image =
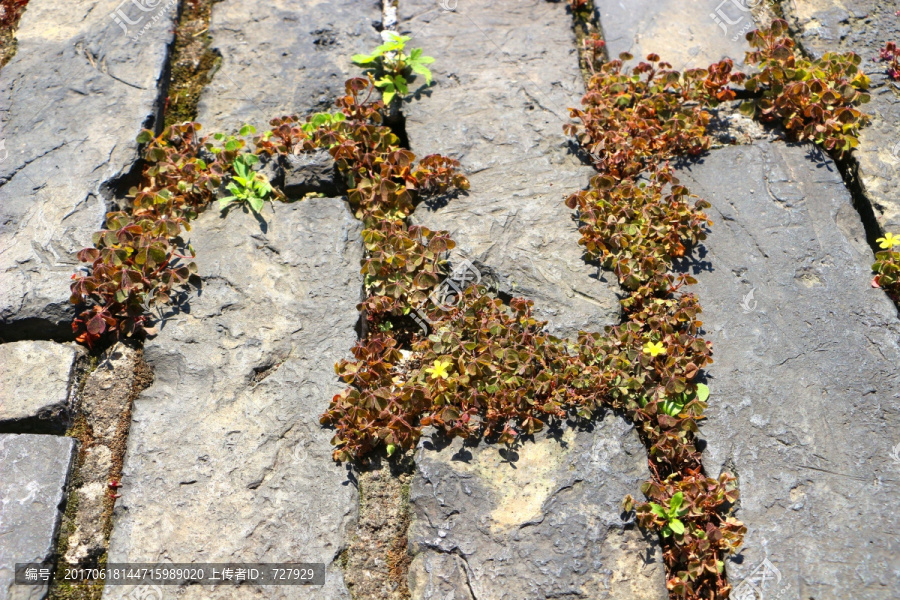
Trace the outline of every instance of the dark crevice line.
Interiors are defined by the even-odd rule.
[[[392,457],[377,458],[365,464],[357,460],[352,467],[356,473],[358,485],[358,517],[355,529],[344,542],[339,561],[348,591],[353,600],[380,600],[384,598],[403,600],[410,598],[408,583],[409,567],[413,557],[408,548],[408,532],[412,517],[409,505],[409,490],[415,471],[415,450],[397,452]],[[393,100],[397,104],[388,108],[384,123],[399,140],[400,147],[410,150],[409,138],[406,129],[406,118],[402,110],[402,100]],[[382,22],[374,24],[377,31],[397,29],[398,0],[382,0]],[[356,332],[360,343],[369,335],[367,316],[364,309],[359,311]],[[368,295],[364,282],[360,291],[360,302],[364,302]],[[373,563],[384,562],[385,568],[372,568]],[[382,521],[387,531],[388,536],[380,535]]]
[[[854,207],[857,211],[864,226],[867,241],[875,254],[881,250],[876,241],[884,232],[879,224],[875,215],[872,201],[866,192],[859,175],[859,162],[854,151],[841,158],[831,156],[837,165],[843,179],[845,186],[851,195]],[[794,26],[793,14],[780,1],[775,4],[776,12],[789,23],[788,33],[794,41],[796,48],[805,59],[814,60],[813,54],[804,44]],[[865,106],[859,107],[864,111]]]

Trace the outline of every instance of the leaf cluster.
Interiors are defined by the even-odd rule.
[[[623,65],[634,57],[624,52],[619,59],[605,63],[590,79],[587,92],[582,99],[583,109],[570,108],[570,115],[581,123],[564,125],[566,133],[573,136],[591,156],[595,167],[603,174],[617,180],[634,177],[660,161],[673,156],[700,154],[710,146],[710,140],[705,131],[711,115],[703,108],[735,97],[727,83],[743,81],[743,74],[732,72],[733,62],[726,59],[706,69],[693,69],[680,73],[653,53],[631,70]]]
[[[148,326],[148,313],[169,303],[171,296],[196,270],[194,263],[181,264],[187,253],[193,258],[193,250],[185,247],[179,235],[190,228],[189,222],[205,209],[225,178],[233,174],[233,164],[246,164],[246,154],[240,154],[246,143],[240,138],[218,134],[211,138],[200,136],[200,123],[188,122],[167,127],[157,136],[148,130],[141,131],[136,140],[144,146],[140,184],[129,189],[127,210],[107,214],[106,228],[93,235],[93,247],[78,252],[78,259],[89,264],[86,271],[73,275],[70,302],[86,306],[72,324],[77,340],[91,346],[105,335],[128,336],[153,333],[153,328]]]
[[[727,509],[735,503],[738,497],[734,476],[724,473],[716,480],[695,470],[684,477],[670,476],[660,482],[647,482],[642,487],[642,491],[651,501],[636,506],[636,517],[641,527],[659,529],[664,539],[674,542],[667,545],[664,557],[667,563],[682,565],[681,569],[668,579],[667,586],[671,595],[677,598],[711,597],[703,594],[705,589],[714,592],[716,598],[726,598],[731,589],[724,577],[724,562],[718,557],[735,552],[740,546],[747,527],[727,514]],[[629,495],[623,502],[627,511],[635,507],[634,501]]]
[[[757,66],[758,72],[745,81],[745,88],[758,96],[741,104],[741,111],[748,116],[754,116],[764,123],[780,122],[794,141],[813,141],[840,156],[858,145],[859,129],[870,121],[870,117],[855,108],[871,99],[867,92],[869,77],[859,69],[861,58],[853,53],[826,53],[820,58],[812,60],[796,56],[794,42],[788,35],[788,23],[783,20],[775,20],[768,29],[754,30],[746,35],[753,51],[747,53],[746,63]]]

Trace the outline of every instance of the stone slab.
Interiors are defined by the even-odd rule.
[[[0,72],[0,218],[0,336],[6,341],[33,338],[70,339],[74,308],[68,303],[70,276],[79,264],[72,253],[91,244],[91,235],[103,224],[111,186],[131,169],[138,155],[135,138],[143,126],[153,126],[159,108],[159,86],[172,36],[175,3],[168,0],[127,3],[116,0],[97,0],[90,2],[60,2],[56,0],[32,0],[17,30],[18,52]]]
[[[13,431],[17,426],[54,429],[62,426],[68,412],[71,387],[74,381],[76,358],[83,352],[74,344],[61,344],[49,341],[19,341],[0,345],[0,428]]]
[[[51,559],[56,549],[56,538],[61,519],[67,481],[76,443],[72,438],[43,435],[30,435],[0,434],[0,598],[20,600],[38,600],[45,597],[47,589],[46,585],[22,586],[14,585],[15,563],[34,562],[42,563]]]
[[[419,205],[412,219],[430,228],[448,230],[458,245],[451,259],[475,259],[493,269],[500,280],[500,292],[534,299],[538,318],[550,321],[550,331],[557,335],[575,335],[579,329],[596,330],[619,321],[618,284],[613,276],[583,262],[577,226],[564,202],[566,195],[587,186],[594,171],[574,156],[562,128],[568,120],[567,107],[578,106],[585,87],[579,70],[572,21],[563,4],[534,0],[519,2],[468,3],[448,12],[430,0],[411,0],[400,3],[400,31],[415,36],[411,44],[436,57],[434,85],[403,107],[410,147],[418,156],[439,153],[459,159],[472,187],[468,193],[431,206]]]
[[[900,585],[900,461],[897,457],[900,441],[900,325],[896,309],[882,291],[870,287],[872,257],[860,219],[835,165],[812,147],[760,142],[713,151],[679,176],[688,189],[711,202],[712,231],[689,268],[696,273],[706,338],[713,343],[715,363],[709,367],[710,406],[700,431],[707,444],[702,462],[712,476],[726,469],[737,475],[741,496],[737,517],[748,526],[744,549],[728,566],[730,581],[735,586],[769,561],[779,576],[770,575],[764,597],[869,600],[895,598]]]
[[[510,452],[501,446],[468,448],[459,439],[438,451],[429,440],[420,445],[416,460],[418,470],[409,496],[415,519],[409,533],[410,544],[417,552],[410,572],[410,587],[413,599],[488,598],[499,600],[528,598],[666,599],[665,572],[658,546],[632,524],[622,521],[621,502],[626,494],[639,494],[640,484],[649,477],[645,450],[631,426],[610,413],[597,422],[593,432],[568,429],[553,438],[543,434]]]
[[[201,276],[201,287],[165,322],[158,336],[145,344],[144,358],[154,371],[154,383],[135,400],[122,480],[122,497],[116,506],[109,552],[109,562],[323,562],[329,565],[325,588],[291,586],[241,589],[241,598],[349,598],[337,561],[357,512],[357,491],[344,466],[332,462],[330,440],[333,434],[319,425],[319,416],[342,387],[334,374],[334,363],[347,355],[357,338],[355,327],[362,286],[360,226],[340,199],[317,198],[290,204],[265,205],[265,227],[241,210],[233,210],[223,219],[215,209],[199,216],[190,234]],[[177,590],[182,598],[233,598],[233,587],[188,586]],[[103,593],[106,599],[127,598],[131,587],[108,586]]]
[[[724,58],[731,58],[737,67],[744,64],[745,53],[750,49],[745,37],[746,33],[759,26],[751,8],[759,6],[759,0],[636,0],[625,2],[618,0],[594,0],[595,16],[602,30],[609,56],[616,59],[621,52],[632,53],[636,61],[645,59],[647,54],[656,53],[680,71],[692,68],[703,68]]]
[[[254,124],[261,132],[271,119],[279,116],[333,110],[333,101],[344,92],[344,81],[363,72],[349,60],[355,53],[368,53],[382,42],[376,27],[381,21],[381,2],[360,2],[353,0],[277,0],[251,4],[238,0],[224,0],[213,5],[210,29],[212,47],[222,55],[222,63],[203,92],[198,109],[198,120],[210,131],[235,131],[245,123]]]
[[[860,145],[853,153],[859,164],[859,177],[865,196],[869,199],[880,230],[897,233],[900,229],[900,195],[897,190],[900,179],[900,82],[891,81],[886,74],[885,64],[872,62],[887,41],[900,42],[900,19],[895,14],[898,8],[895,2],[871,0],[792,0],[786,3],[791,24],[804,51],[817,56],[829,51],[854,51],[863,59],[862,68],[871,78],[871,102],[861,109],[873,116],[872,123],[861,131]]]

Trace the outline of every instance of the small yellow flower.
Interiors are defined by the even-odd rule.
[[[666,350],[662,343],[663,342],[647,342],[643,347],[643,352],[650,355],[653,357],[666,354]]]
[[[443,361],[435,360],[432,368],[425,369],[426,373],[430,374],[432,379],[446,379],[449,377],[448,368],[453,364],[449,361]]]
[[[895,236],[889,232],[885,234],[885,236],[876,240],[879,244],[882,249],[888,249],[894,246],[900,245],[900,237]]]

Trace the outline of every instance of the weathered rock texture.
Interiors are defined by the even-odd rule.
[[[714,343],[715,362],[707,371],[713,396],[700,432],[707,442],[703,462],[710,475],[726,468],[738,476],[741,498],[737,515],[748,527],[744,549],[728,566],[731,584],[738,584],[767,558],[780,572],[777,582],[771,577],[764,596],[823,600],[895,598],[900,582],[900,463],[890,455],[900,440],[899,324],[896,310],[881,290],[870,288],[872,256],[861,223],[834,164],[809,146],[757,143],[752,146],[718,149],[681,173],[687,188],[711,202],[712,231],[690,266],[701,283],[695,289],[701,299],[706,337]]]
[[[579,70],[572,22],[563,5],[536,0],[521,2],[468,3],[454,12],[442,11],[437,3],[426,0],[411,0],[400,3],[400,30],[415,36],[412,44],[426,48],[426,54],[438,57],[433,66],[435,84],[403,107],[411,149],[419,156],[438,152],[459,159],[472,184],[470,192],[433,207],[419,206],[413,220],[430,228],[449,230],[457,245],[453,258],[478,259],[499,275],[501,292],[533,299],[540,319],[549,320],[551,333],[572,336],[580,329],[598,330],[619,320],[616,279],[584,262],[577,242],[579,235],[570,210],[564,206],[565,195],[586,187],[594,171],[572,155],[561,126],[568,121],[567,107],[578,106],[585,89]]]
[[[579,329],[596,330],[618,321],[617,282],[597,267],[585,264],[579,248],[577,226],[563,202],[567,194],[585,187],[594,172],[573,154],[562,131],[569,106],[577,106],[584,89],[578,65],[572,22],[563,5],[539,1],[466,4],[452,13],[423,0],[401,2],[399,27],[435,57],[435,85],[404,106],[410,146],[419,156],[437,152],[458,158],[471,182],[470,192],[416,210],[414,220],[432,229],[448,229],[458,245],[451,259],[469,258],[485,265],[503,293],[534,299],[536,312],[556,335],[575,335]],[[645,452],[635,432],[618,419],[601,422],[595,431],[567,435],[562,442],[544,438],[522,444],[517,461],[503,462],[494,446],[460,450],[460,442],[439,451],[427,443],[419,450],[411,500],[415,520],[410,533],[410,549],[416,555],[408,577],[413,598],[509,598],[565,596],[576,598],[665,598],[665,588],[659,548],[621,521],[619,504],[626,493],[638,493],[640,480],[648,477]]]
[[[468,448],[459,439],[439,450],[426,440],[417,454],[417,472],[410,496],[415,518],[410,534],[410,543],[417,553],[410,571],[410,588],[414,599],[487,598],[494,600],[530,598],[665,599],[665,570],[654,542],[644,538],[634,525],[621,521],[621,500],[627,493],[634,493],[647,476],[646,453],[630,425],[608,413],[591,432],[568,429],[555,438],[542,435],[512,451],[494,447]]]
[[[703,68],[724,58],[730,58],[738,65],[742,65],[749,46],[744,36],[749,31],[759,27],[751,7],[759,6],[759,2],[744,0],[634,0],[625,3],[620,0],[594,0],[596,19],[601,27],[610,57],[616,59],[621,52],[632,53],[636,61],[645,59],[647,54],[656,53],[678,71],[693,68]]]
[[[83,353],[78,347],[47,341],[21,341],[0,345],[0,428],[7,431],[56,431],[64,427],[69,408],[71,389],[74,382],[76,358]]]
[[[67,515],[61,534],[66,538],[64,560],[68,563],[91,568],[107,549],[107,533],[112,513],[113,497],[121,470],[126,438],[130,420],[130,404],[137,388],[147,385],[143,380],[147,375],[140,361],[140,352],[119,342],[103,354],[97,367],[86,377],[79,397],[78,420],[73,428],[83,436],[81,449],[76,464],[76,479],[69,496],[75,500],[75,512]]]
[[[228,562],[323,562],[330,565],[325,588],[274,587],[241,590],[242,597],[287,598],[348,598],[339,567],[334,563],[344,544],[344,531],[355,520],[357,493],[344,468],[331,461],[330,433],[317,422],[332,396],[341,389],[332,368],[355,342],[356,305],[361,291],[359,225],[340,199],[314,199],[265,209],[266,233],[252,216],[235,209],[224,219],[213,209],[198,218],[191,237],[202,279],[200,289],[165,323],[159,335],[145,345],[145,360],[154,368],[154,384],[135,401],[123,476],[122,498],[116,508],[109,562]],[[235,589],[190,586],[178,591],[186,598],[232,598]],[[109,586],[105,598],[124,598],[129,588]]]
[[[18,53],[0,72],[0,138],[6,149],[0,151],[0,336],[7,341],[32,337],[70,338],[73,308],[69,303],[69,279],[77,263],[73,253],[91,243],[91,234],[102,225],[112,184],[131,169],[137,157],[136,137],[142,126],[153,124],[158,108],[159,84],[172,34],[174,4],[161,2],[123,3],[118,0],[98,0],[90,2],[61,2],[54,0],[30,1],[17,33]],[[127,35],[110,15],[114,13],[128,28]],[[146,13],[138,6],[155,7]]]
[[[861,131],[860,145],[853,153],[859,164],[859,177],[865,195],[871,204],[879,227],[884,231],[900,232],[900,196],[897,191],[900,180],[900,83],[889,80],[884,63],[874,63],[871,59],[877,57],[880,49],[888,41],[900,42],[900,19],[895,14],[898,8],[895,2],[871,0],[794,0],[785,3],[799,42],[805,51],[817,56],[829,51],[854,51],[864,60],[861,66],[872,79],[871,93],[872,101],[861,109],[873,116],[872,123]]]
[[[56,547],[56,539],[70,466],[76,442],[70,438],[41,435],[0,434],[0,597],[5,599],[34,600],[45,597],[47,585],[19,586],[14,584],[14,569],[17,562],[43,562],[50,559]]]
[[[360,75],[360,70],[350,60],[353,54],[370,51],[382,41],[375,28],[381,19],[380,2],[361,2],[354,0],[275,0],[263,3],[249,3],[238,0],[224,0],[213,7],[210,29],[212,47],[222,54],[222,63],[201,97],[198,120],[210,131],[235,131],[245,123],[252,123],[262,130],[272,118],[293,114],[303,115],[310,111],[331,111],[335,98],[344,93],[344,82],[348,77]]]

